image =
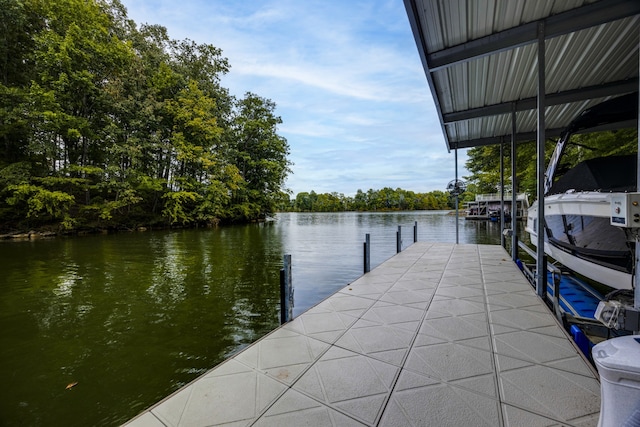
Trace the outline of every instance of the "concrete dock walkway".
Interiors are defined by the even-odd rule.
[[[196,426],[551,426],[596,426],[600,407],[600,388],[597,376],[541,301],[501,246],[416,243],[327,299],[130,421],[129,427]]]

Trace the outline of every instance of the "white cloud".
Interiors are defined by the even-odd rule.
[[[209,43],[221,48],[231,64],[231,72],[222,78],[222,83],[238,98],[249,91],[274,101],[283,120],[278,132],[289,141],[294,174],[286,182],[293,191],[340,192],[351,195],[359,188],[401,187],[413,191],[443,190],[454,175],[454,155],[446,150],[442,133],[402,2],[393,0],[267,0],[256,2],[237,0],[122,0],[134,20],[167,26],[170,37],[178,39],[188,38],[200,43]],[[467,173],[462,167],[467,155],[459,153],[459,176]]]

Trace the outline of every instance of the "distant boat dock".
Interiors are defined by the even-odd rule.
[[[476,194],[475,201],[465,202],[464,208],[466,215],[466,219],[471,220],[499,220],[501,207],[501,195],[496,193],[491,194]],[[521,220],[526,219],[527,215],[527,210],[529,206],[528,198],[526,193],[520,193],[516,195],[516,219]],[[511,219],[511,212],[512,196],[509,192],[504,194],[504,206],[506,218],[509,220]]]
[[[238,426],[420,426],[427,425],[448,426],[597,425],[600,407],[600,385],[596,374],[501,246],[416,243],[285,325],[266,336],[127,423],[129,427],[199,426],[211,425]]]

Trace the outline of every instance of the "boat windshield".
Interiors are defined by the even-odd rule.
[[[638,144],[637,133],[638,103],[638,93],[635,92],[603,102],[585,110],[573,120],[563,133],[551,157],[546,173],[544,186],[545,194],[549,194],[560,178],[563,173],[567,174],[582,162],[597,158],[628,155],[636,153]],[[588,189],[603,191],[607,188],[596,183],[594,188]],[[604,167],[600,164],[593,167]],[[633,178],[634,184],[637,178]]]

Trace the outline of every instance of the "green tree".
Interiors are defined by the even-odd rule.
[[[357,210],[358,211],[364,211],[368,209],[368,198],[366,193],[365,193],[360,189],[358,189],[353,201],[353,209]]]
[[[280,191],[290,170],[290,163],[287,157],[289,153],[289,147],[286,139],[277,134],[277,126],[282,122],[281,118],[275,115],[275,104],[271,101],[248,92],[243,99],[238,102],[238,109],[234,125],[234,163],[238,169],[242,180],[238,188],[234,192],[234,202],[240,209],[236,210],[236,219],[244,219],[248,216],[256,218],[263,218],[275,212],[275,207],[280,195]]]
[[[215,223],[221,220],[250,220],[263,218],[284,202],[283,182],[289,170],[287,142],[276,133],[281,119],[275,115],[275,103],[252,94],[237,102],[220,83],[220,76],[230,70],[220,48],[211,45],[170,39],[164,27],[152,25],[135,26],[118,0],[0,0],[0,218],[6,228],[24,226],[25,221],[76,226],[118,227],[152,223],[179,224]]]
[[[33,59],[34,41],[33,36],[42,24],[35,13],[30,2],[24,2],[12,0],[0,0],[0,168],[4,167],[11,163],[23,161],[28,159],[27,152],[31,114],[29,105],[31,101],[29,94],[29,84],[34,77],[34,63]]]
[[[313,200],[308,192],[301,192],[296,195],[294,206],[296,211],[304,212],[308,212],[313,210]]]

